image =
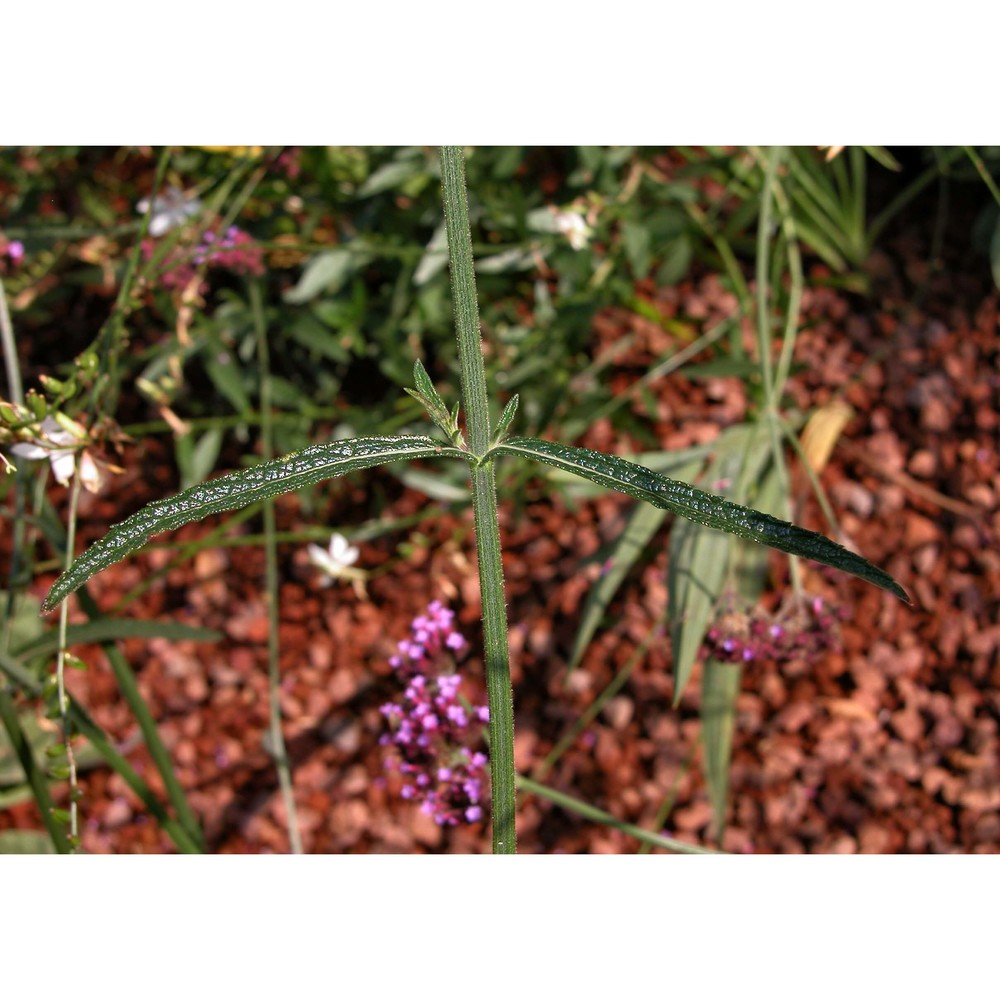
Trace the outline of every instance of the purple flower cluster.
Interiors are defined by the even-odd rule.
[[[263,253],[249,234],[235,226],[230,226],[221,237],[211,230],[206,231],[193,252],[179,249],[169,254],[164,263],[160,281],[168,289],[184,288],[196,277],[198,267],[215,268],[238,274],[262,275],[264,271]],[[153,240],[145,240],[142,246],[143,255],[147,260],[153,255],[155,244]]]
[[[400,759],[388,759],[385,767],[398,770],[405,780],[401,793],[403,798],[420,802],[422,810],[444,827],[482,819],[488,757],[470,746],[481,739],[481,727],[489,721],[488,707],[463,704],[459,697],[460,677],[455,671],[452,656],[468,644],[453,626],[454,613],[435,600],[423,615],[416,617],[411,624],[411,638],[398,643],[399,652],[388,660],[406,686],[402,701],[386,703],[380,708],[390,730],[380,738],[381,745],[395,747]]]
[[[746,610],[729,607],[707,631],[701,651],[702,657],[724,662],[750,662],[760,660],[780,662],[811,658],[825,651],[840,647],[838,623],[847,615],[844,609],[836,609],[825,603],[820,596],[796,600],[773,616],[759,607]]]

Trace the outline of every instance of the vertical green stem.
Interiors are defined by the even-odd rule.
[[[280,659],[278,597],[279,588],[277,558],[275,509],[273,499],[266,499],[263,505],[269,626],[268,633],[269,742],[276,769],[288,826],[290,849],[293,854],[303,854],[295,804],[291,772],[281,725],[280,692]],[[272,392],[266,324],[260,288],[258,282],[250,282],[249,292],[254,321],[261,381],[260,395],[262,450],[265,462],[273,457]]]
[[[65,662],[67,651],[68,601],[61,603],[58,635],[59,639],[56,668],[59,714],[69,774],[69,846],[74,853],[79,844],[77,797],[78,791],[76,762],[72,742],[72,733],[69,717],[69,703],[65,685]],[[75,545],[75,534],[81,483],[79,472],[79,457],[75,461],[70,490],[70,504],[67,529],[67,542],[64,560],[64,570],[72,564]]]
[[[98,335],[94,347],[101,361],[102,376],[96,379],[90,391],[90,401],[88,408],[95,424],[100,416],[115,413],[121,382],[119,363],[128,343],[125,322],[133,306],[133,293],[142,262],[142,243],[147,233],[152,213],[152,202],[161,189],[170,160],[170,146],[164,146],[160,152],[150,198],[151,206],[144,216],[140,231],[122,277],[119,292],[110,315]]]
[[[773,202],[778,168],[784,151],[782,147],[773,147],[769,150],[766,163],[757,241],[756,283],[757,305],[757,327],[760,369],[762,377],[765,405],[764,417],[770,436],[775,465],[785,503],[789,504],[789,487],[781,446],[778,412],[781,384],[776,384],[772,358],[772,337],[770,303],[769,245]],[[797,557],[791,555],[789,565],[792,584],[797,594],[802,592],[801,571]],[[783,349],[783,366],[790,365],[791,330],[786,328]],[[801,284],[794,284],[792,294],[794,313],[790,302],[789,321],[797,315]],[[793,240],[791,252],[793,261],[797,246]]]
[[[462,148],[441,147],[441,168],[455,316],[467,437],[472,458],[472,490],[482,605],[486,678],[490,716],[491,786],[494,854],[516,854],[515,812],[516,790],[513,751],[513,703],[494,466],[491,461],[482,461],[489,448],[491,431],[482,351]]]
[[[469,447],[474,457],[481,458],[489,448],[490,424],[484,362],[482,351],[463,156],[461,147],[441,147],[441,167],[455,319],[461,370],[461,384]]]

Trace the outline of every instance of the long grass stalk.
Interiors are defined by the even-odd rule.
[[[269,706],[269,742],[276,769],[287,822],[290,847],[292,854],[302,854],[303,850],[297,817],[291,771],[282,729],[280,699],[279,588],[278,576],[275,508],[273,499],[266,499],[263,504],[266,566],[266,584],[268,599],[268,684]],[[249,287],[251,307],[254,319],[260,379],[262,453],[265,461],[274,457],[273,428],[271,418],[272,388],[267,330],[260,288],[258,282],[250,282]]]
[[[786,520],[790,519],[789,479],[782,449],[778,410],[783,382],[789,368],[802,292],[801,262],[797,257],[800,272],[793,276],[793,286],[788,308],[783,349],[779,370],[780,378],[776,378],[774,363],[772,359],[772,338],[770,301],[771,281],[768,252],[772,223],[772,214],[778,170],[784,151],[782,147],[771,147],[768,151],[764,168],[765,173],[757,238],[756,283],[758,355],[764,394],[764,418],[770,438],[773,457],[785,508],[784,513]],[[789,569],[793,589],[799,594],[802,590],[801,569],[797,557],[790,556]],[[786,204],[785,218],[790,218],[790,209]],[[790,245],[797,247],[794,240],[789,240]]]
[[[610,814],[587,803],[524,776],[518,776],[517,781],[518,787],[523,791],[534,794],[578,815],[629,835],[643,843],[677,853],[705,855],[723,853],[711,849],[702,847],[657,834],[636,825],[619,820]]]
[[[78,796],[77,769],[72,740],[72,730],[68,710],[68,700],[65,685],[65,668],[67,652],[68,602],[63,602],[60,608],[56,670],[59,715],[68,769],[69,793],[69,845],[74,852],[79,844],[77,800]],[[70,488],[70,503],[67,519],[67,534],[63,569],[67,569],[73,562],[78,507],[81,488],[81,478],[79,474],[79,461],[77,458]]]
[[[160,736],[155,720],[139,689],[133,670],[119,648],[112,643],[105,643],[102,647],[123,697],[135,718],[151,758],[159,773],[168,799],[182,827],[189,837],[200,849],[202,842],[202,832],[174,770],[170,755]],[[90,618],[98,617],[100,613],[96,603],[84,587],[77,592],[81,607]]]

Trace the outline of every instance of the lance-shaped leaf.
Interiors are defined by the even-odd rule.
[[[404,388],[404,391],[421,403],[431,418],[444,432],[455,445],[461,448],[465,443],[457,424],[458,404],[450,415],[444,402],[419,359],[415,361],[413,372],[416,389]]]
[[[546,463],[652,504],[711,528],[716,528],[750,540],[842,570],[889,591],[904,601],[909,601],[905,592],[890,575],[825,536],[742,506],[689,485],[670,479],[617,457],[594,451],[531,438],[514,438],[495,448],[488,457],[499,455],[515,455]]]
[[[515,393],[509,400],[504,409],[499,420],[493,436],[494,446],[503,442],[507,435],[517,410],[519,400],[519,396]]]
[[[105,536],[81,554],[56,581],[42,605],[42,610],[50,610],[97,572],[124,558],[139,548],[154,534],[173,529],[217,513],[236,509],[354,471],[396,461],[445,455],[466,458],[466,452],[439,444],[425,436],[378,436],[357,438],[311,446],[299,452],[200,484],[167,499],[153,502],[123,521],[111,527]]]

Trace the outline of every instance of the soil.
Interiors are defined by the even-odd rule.
[[[844,610],[840,649],[787,665],[755,661],[744,670],[734,738],[728,825],[720,844],[714,841],[698,736],[698,673],[674,710],[669,642],[657,639],[624,686],[548,775],[548,784],[632,823],[652,828],[662,803],[674,799],[663,829],[681,840],[746,853],[992,853],[1000,849],[1000,455],[998,451],[998,296],[983,259],[967,257],[968,229],[957,225],[934,260],[922,226],[903,224],[868,264],[874,294],[865,300],[824,285],[824,269],[812,267],[789,393],[803,411],[840,398],[854,411],[820,478],[840,520],[844,542],[893,574],[913,598],[912,606],[841,574],[805,569],[807,590]],[[362,544],[358,565],[371,572],[364,592],[345,582],[321,589],[300,545],[280,547],[282,707],[302,838],[307,852],[482,852],[490,849],[488,823],[442,830],[398,794],[398,782],[385,771],[380,705],[399,694],[388,660],[415,617],[435,598],[454,608],[470,647],[463,663],[469,697],[481,701],[480,609],[470,512],[450,513],[382,470],[348,479],[326,514],[328,524],[348,528],[368,519],[371,490],[385,495],[384,517],[424,516],[412,528]],[[289,845],[275,771],[264,742],[268,715],[264,553],[259,547],[213,548],[169,571],[130,609],[130,615],[218,629],[225,638],[213,643],[126,640],[122,645],[203,828],[210,853],[286,852]],[[570,504],[534,483],[523,505],[501,504],[515,694],[517,767],[529,775],[663,618],[667,605],[665,528],[627,579],[577,671],[566,672],[581,606],[600,567],[590,558],[621,531],[633,501],[610,495]],[[708,442],[748,412],[740,379],[687,380],[680,373],[653,384],[663,449]],[[82,775],[82,844],[92,853],[168,852],[174,847],[117,775],[101,767]],[[521,853],[629,853],[636,840],[525,794],[517,812]],[[108,494],[84,500],[81,539],[93,540],[106,525],[172,490],[170,456],[151,438]],[[72,673],[71,688],[155,788],[162,788],[99,647],[76,649],[91,669]],[[610,374],[615,391],[625,391],[672,342],[661,327],[624,310],[605,310],[594,322],[595,355],[630,333],[636,337]],[[734,305],[715,277],[703,276],[671,289],[639,288],[664,314],[711,322]],[[154,547],[97,576],[91,590],[106,610],[173,555]],[[817,531],[827,528],[804,475],[793,459],[796,521]],[[619,453],[631,447],[605,420],[577,443]],[[0,813],[0,828],[41,826],[32,802]],[[778,605],[787,580],[787,559],[775,555],[767,605]],[[279,532],[304,523],[295,497],[278,502]],[[173,542],[200,538],[215,522],[180,530]],[[34,584],[40,597],[54,579],[48,574]]]

